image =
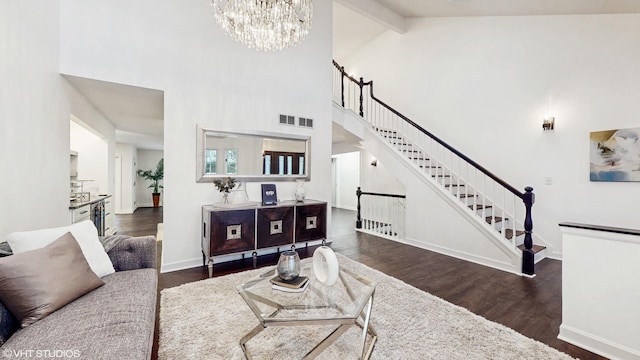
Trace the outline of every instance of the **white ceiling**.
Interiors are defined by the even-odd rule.
[[[162,91],[120,84],[72,76],[64,75],[65,79],[75,88],[102,114],[116,127],[116,142],[134,144],[141,149],[163,149],[164,92]]]
[[[338,62],[387,30],[403,33],[406,29],[404,19],[416,17],[549,15],[629,13],[640,13],[640,0],[334,0],[333,15],[333,56]],[[163,143],[164,93],[161,91],[65,75],[66,79],[98,109],[116,127],[116,141],[135,144],[139,149],[162,149]],[[336,134],[336,141],[346,141],[344,134]]]

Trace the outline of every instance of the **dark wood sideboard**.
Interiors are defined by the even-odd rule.
[[[212,276],[214,259],[217,256],[236,254],[244,255],[250,252],[253,257],[255,266],[258,249],[264,249],[286,247],[294,248],[299,244],[317,240],[326,240],[327,216],[327,202],[306,199],[302,202],[290,201],[283,201],[275,205],[262,206],[258,203],[241,206],[206,205],[202,207],[202,246],[203,260],[207,263],[210,277]]]

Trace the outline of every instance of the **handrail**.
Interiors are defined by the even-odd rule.
[[[389,194],[370,192],[366,192],[362,191],[361,190],[360,195],[368,195],[385,197],[398,198],[405,198],[406,200],[406,195],[393,194]]]
[[[358,111],[360,116],[364,118],[364,93],[363,89],[365,85],[369,85],[369,95],[372,100],[423,134],[427,136],[459,158],[479,171],[516,197],[523,201],[525,209],[525,217],[523,223],[525,232],[522,268],[523,274],[534,275],[534,253],[532,249],[533,243],[532,239],[533,227],[533,222],[531,214],[532,207],[535,202],[535,197],[532,187],[526,187],[524,193],[520,191],[447,143],[408,118],[379,99],[374,95],[373,84],[373,79],[365,83],[361,76],[358,80],[346,73],[344,67],[339,65],[334,59],[333,64],[340,72],[340,79],[341,105],[345,108],[345,88],[344,79],[345,77],[357,85],[359,89],[359,104],[352,103],[354,111],[356,105],[360,105]],[[357,195],[358,195],[356,228],[361,228],[362,224],[362,220],[360,214],[360,198],[361,194],[391,197],[405,197],[396,195],[373,193],[364,193],[358,186]],[[515,235],[511,236],[513,246],[515,246]],[[496,217],[491,217],[492,225]],[[515,225],[512,234],[516,234]],[[371,125],[375,125],[371,120]],[[485,203],[481,204],[484,208]],[[350,94],[350,99],[353,99]]]
[[[401,229],[397,231],[401,234],[404,234],[404,198],[405,200],[407,195],[378,193],[374,192],[365,192],[361,190],[361,187],[357,187],[356,196],[357,194],[357,206],[356,229],[363,229],[363,218],[361,206],[361,196],[366,195],[378,197],[383,201],[389,201],[401,203],[403,209],[402,214],[397,214],[402,218],[394,218],[393,216],[384,220],[379,219],[375,220],[368,218],[365,228],[370,229],[371,224],[377,225],[384,224],[385,226],[390,225],[392,228]],[[389,203],[386,203],[385,209],[389,211]],[[382,198],[391,199],[403,199],[401,200],[382,200]],[[391,231],[391,233],[397,235],[396,231]],[[380,215],[380,211],[378,211],[378,216]],[[383,209],[382,213],[384,213]]]
[[[364,85],[369,85],[371,98],[390,111],[408,123],[412,126],[431,138],[474,167],[520,198],[524,200],[524,194],[508,183],[489,171],[485,168],[456,149],[444,141],[411,120],[373,95],[373,80],[365,83],[361,77],[359,81],[350,76],[344,71],[344,67],[340,66],[334,59],[333,63],[341,72],[343,76],[356,83],[360,88],[362,94],[362,89]]]

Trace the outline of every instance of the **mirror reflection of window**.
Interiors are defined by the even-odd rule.
[[[236,149],[230,149],[225,151],[225,173],[228,174],[237,174],[238,172],[238,150]]]
[[[217,170],[217,150],[215,149],[206,149],[205,152],[205,173],[208,174],[216,174]]]
[[[287,175],[292,175],[293,160],[293,156],[289,155],[287,157]]]
[[[278,156],[278,174],[280,175],[284,175],[284,169],[285,171],[284,164],[284,157],[285,156],[282,155]]]
[[[298,175],[303,175],[304,173],[304,156],[300,156],[298,160],[299,160],[298,171]]]
[[[264,155],[264,159],[263,174],[268,175],[272,174],[271,173],[271,155]]]

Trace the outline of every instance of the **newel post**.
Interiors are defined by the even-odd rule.
[[[340,67],[341,75],[341,104],[344,109],[345,103],[344,96],[345,98],[344,91],[344,83],[345,73],[344,66],[342,66]]]
[[[524,246],[522,261],[522,273],[529,275],[535,275],[534,267],[535,263],[534,258],[534,253],[532,249],[533,243],[532,236],[533,230],[533,222],[531,212],[532,207],[535,202],[535,195],[532,187],[526,187],[523,199],[526,211],[525,216],[524,227],[525,231]]]
[[[359,82],[360,91],[359,102],[359,115],[364,118],[364,114],[363,109],[364,111],[363,104],[363,88],[364,84],[363,79],[364,78],[360,77]]]
[[[356,227],[357,229],[361,229],[362,228],[361,209],[360,199],[362,192],[360,187],[358,187],[356,192],[357,198],[357,216]]]

